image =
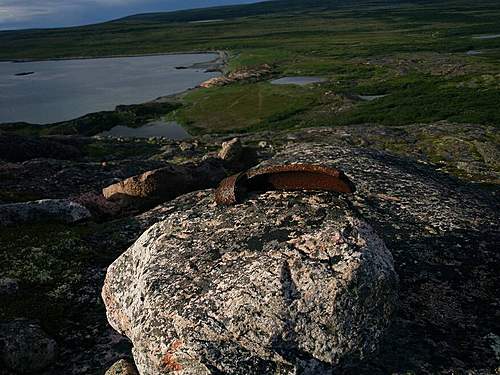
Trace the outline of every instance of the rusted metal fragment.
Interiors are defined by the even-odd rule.
[[[244,184],[241,184],[242,180],[246,180],[246,173],[238,173],[227,178],[221,181],[215,193],[215,199],[218,205],[232,205],[238,201],[238,196],[243,192],[244,188]]]
[[[217,204],[222,205],[231,205],[240,201],[243,194],[247,191],[290,190],[313,190],[334,191],[344,193],[353,193],[355,189],[354,185],[343,172],[337,169],[320,165],[306,164],[290,164],[265,167],[238,174],[227,178],[221,182],[215,194]]]

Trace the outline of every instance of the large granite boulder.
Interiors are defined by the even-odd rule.
[[[192,193],[199,199],[189,207],[170,211],[164,220],[154,225],[142,235],[136,243],[109,267],[103,291],[109,321],[114,328],[130,338],[134,345],[134,357],[141,375],[226,373],[231,374],[260,374],[327,373],[340,363],[353,363],[374,353],[389,324],[396,304],[397,280],[392,258],[384,243],[366,222],[362,220],[345,198],[335,193],[317,192],[271,192],[251,194],[244,203],[230,207],[216,207],[212,191]]]

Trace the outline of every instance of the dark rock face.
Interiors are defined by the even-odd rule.
[[[17,320],[15,321],[0,324],[0,358],[2,363],[10,369],[19,373],[34,373],[47,367],[53,362],[57,353],[57,347],[56,342],[45,334],[38,324],[24,320]]]
[[[243,204],[228,208],[214,207],[213,192],[207,191],[192,207],[174,212],[145,232],[137,242],[109,268],[103,292],[111,325],[130,338],[134,345],[134,356],[141,374],[164,374],[176,372],[187,374],[207,374],[219,371],[231,374],[246,373],[250,374],[271,373],[291,374],[297,371],[312,374],[324,372],[341,363],[355,362],[374,352],[389,323],[396,304],[397,278],[393,268],[392,257],[381,240],[344,200],[332,193],[271,192],[253,196]]]
[[[219,158],[223,161],[223,164],[227,171],[232,173],[239,172],[250,167],[255,165],[257,162],[257,155],[254,148],[250,147],[245,147],[239,138],[234,138],[229,140],[222,143],[222,146],[217,156]]]
[[[45,159],[35,159],[20,163],[0,163],[0,202],[4,197],[8,199],[6,203],[11,201],[9,196],[5,197],[2,193],[11,192],[16,192],[19,196],[20,201],[25,201],[49,198],[72,198],[90,192],[101,193],[102,188],[112,183],[137,174],[163,166],[163,162],[148,160],[127,160],[108,163],[104,165],[100,162],[72,162],[63,160]]]
[[[34,223],[52,221],[70,224],[90,219],[92,215],[88,209],[78,203],[65,199],[49,199],[45,200],[0,205],[0,226],[5,226],[26,223]]]
[[[10,296],[14,295],[18,292],[19,288],[19,284],[18,284],[17,280],[9,278],[0,278],[0,297],[4,296]]]
[[[0,160],[12,162],[19,162],[42,157],[67,160],[75,160],[83,155],[77,143],[66,139],[64,143],[56,139],[32,137],[26,137],[14,135],[4,135],[0,134]]]

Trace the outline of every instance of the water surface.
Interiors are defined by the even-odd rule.
[[[164,122],[166,121],[156,121],[137,128],[132,128],[125,126],[114,126],[111,130],[97,134],[100,136],[108,136],[118,138],[125,138],[129,137],[138,138],[142,138],[161,137],[179,140],[187,139],[191,138],[188,132],[179,124],[174,121]]]
[[[500,38],[500,34],[491,34],[489,35],[484,35],[474,36],[473,39],[482,39],[480,40],[491,39]]]
[[[220,75],[215,72],[207,72],[203,69],[175,69],[176,66],[189,66],[214,60],[219,56],[215,54],[180,54],[131,57],[45,61],[16,63],[12,62],[0,62],[0,123],[21,121],[44,124],[74,119],[88,113],[114,109],[117,105],[142,103],[158,97],[181,92],[194,87],[205,80]],[[34,73],[26,75],[15,75],[28,72]]]
[[[220,22],[224,22],[224,19],[208,19],[206,20],[191,21],[188,23],[195,24],[202,24],[207,23]]]
[[[387,94],[383,94],[385,95],[357,95],[358,98],[364,101],[373,101],[387,96]]]
[[[291,76],[289,77],[285,77],[277,79],[271,81],[272,84],[283,85],[287,85],[291,84],[298,85],[305,85],[324,82],[326,81],[326,79],[322,77],[304,76]]]

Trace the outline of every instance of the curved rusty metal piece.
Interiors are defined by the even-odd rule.
[[[222,181],[216,191],[215,196],[217,204],[222,205],[230,205],[235,204],[240,201],[241,196],[247,191],[291,190],[311,190],[334,191],[344,193],[352,193],[356,190],[353,184],[341,170],[320,165],[308,164],[290,164],[288,165],[279,165],[260,168],[229,177]]]
[[[231,176],[221,181],[215,193],[215,200],[218,205],[232,205],[238,201],[238,196],[240,192],[240,180],[246,179],[246,175],[242,172]]]

